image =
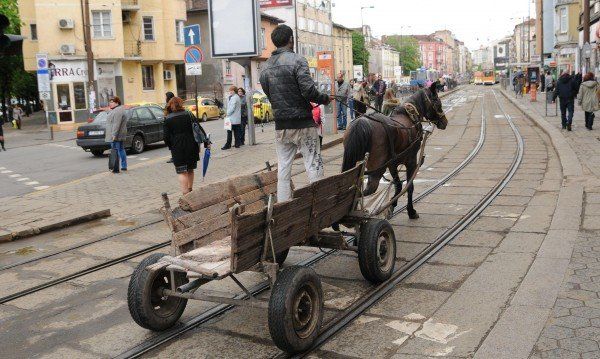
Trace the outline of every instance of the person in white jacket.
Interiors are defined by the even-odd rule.
[[[232,134],[234,138],[234,144],[235,148],[239,148],[241,143],[240,135],[241,121],[241,102],[240,98],[237,93],[237,86],[231,86],[229,90],[229,95],[227,105],[226,115],[225,120],[225,128],[228,132],[227,133],[227,140],[226,144],[222,148],[222,150],[226,150],[231,148],[232,140]]]

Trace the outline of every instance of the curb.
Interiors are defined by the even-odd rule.
[[[554,213],[547,233],[529,269],[504,310],[485,339],[475,353],[475,358],[502,357],[510,358],[529,357],[552,311],[568,270],[574,246],[577,240],[583,207],[583,185],[575,180],[583,176],[583,170],[579,159],[560,131],[553,126],[540,115],[535,113],[529,114],[530,110],[510,97],[504,90],[500,90],[504,97],[537,126],[550,137],[553,146],[557,152],[562,169],[563,177]]]
[[[49,223],[34,227],[23,226],[23,229],[19,229],[5,234],[0,235],[0,242],[8,242],[30,237],[40,234],[49,232],[66,227],[108,217],[111,215],[110,209],[105,209],[65,219],[60,220],[56,222]]]

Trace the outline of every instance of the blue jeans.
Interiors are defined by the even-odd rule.
[[[115,169],[114,167],[113,172],[119,172],[119,161],[121,164],[120,168],[124,170],[128,169],[127,168],[127,158],[123,143],[123,141],[114,141],[116,142],[111,142],[111,149],[116,149],[118,154],[117,160],[115,164]]]
[[[346,110],[347,104],[342,102],[338,102],[337,111],[337,121],[338,129],[341,129],[346,128],[347,120],[347,108]]]
[[[351,97],[348,102],[348,107],[350,112],[350,116],[351,120],[353,120],[355,119],[354,104],[354,99]]]
[[[574,99],[566,99],[560,98],[559,105],[560,103],[561,118],[562,126],[565,127],[572,124],[573,117],[574,113]]]

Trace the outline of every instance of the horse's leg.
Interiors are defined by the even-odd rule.
[[[407,192],[408,197],[407,210],[408,215],[410,219],[415,219],[419,218],[419,216],[413,205],[413,196],[414,184],[411,182],[409,185]],[[417,166],[416,161],[406,164],[407,178],[410,179],[417,170]]]
[[[398,171],[398,167],[392,165],[387,167],[393,179],[393,183],[395,187],[395,190],[394,197],[398,195],[402,190],[402,182],[399,175]],[[392,204],[392,209],[396,207],[398,203],[398,199],[396,199]]]

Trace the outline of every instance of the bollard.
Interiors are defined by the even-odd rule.
[[[53,142],[54,138],[53,126],[50,126],[50,140],[52,140]]]
[[[534,84],[532,84],[530,88],[530,102],[537,102],[537,86]]]

